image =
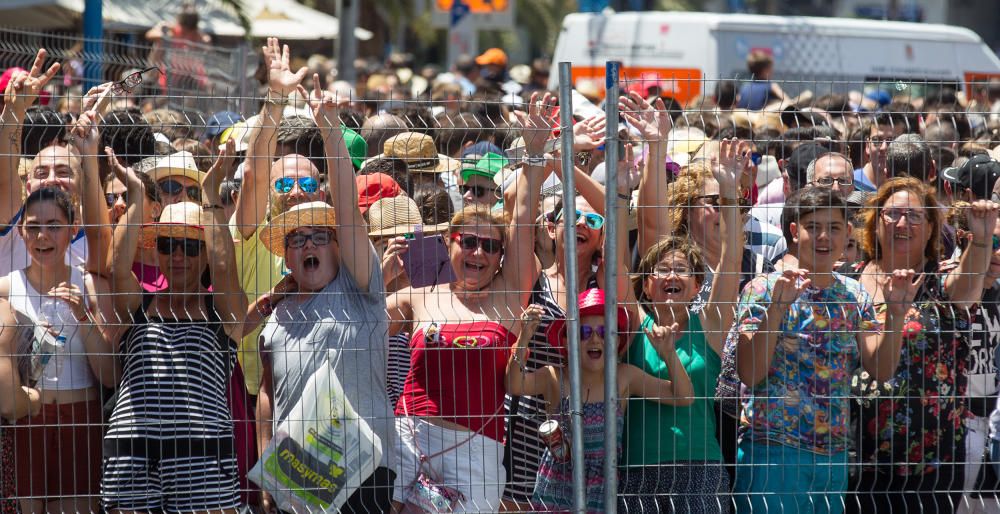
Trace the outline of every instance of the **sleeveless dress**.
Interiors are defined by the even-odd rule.
[[[537,434],[539,425],[546,420],[546,402],[540,397],[507,395],[505,399],[506,441],[504,464],[507,471],[507,484],[504,494],[505,499],[526,503],[530,501],[539,464],[546,447]],[[566,314],[557,301],[548,278],[543,271],[533,287],[530,303],[541,305],[545,311],[539,324],[529,343],[529,351],[524,370],[529,373],[550,365],[558,369],[564,367],[564,359],[559,350],[549,343],[546,334],[549,325],[556,319],[565,319]],[[595,274],[587,283],[586,289],[599,288]]]
[[[583,432],[586,512],[591,513],[605,512],[604,505],[605,482],[604,478],[605,428],[605,402],[583,403]],[[555,460],[550,451],[546,447],[537,473],[531,505],[535,511],[548,512],[569,512],[572,508],[572,462],[560,462]],[[570,421],[567,414],[570,410],[569,397],[564,397],[561,401],[558,419],[567,443],[571,440]],[[616,446],[617,452],[621,453],[624,418],[624,413],[619,403],[615,422],[618,428]]]

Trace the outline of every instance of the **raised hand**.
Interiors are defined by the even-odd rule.
[[[773,288],[771,302],[779,307],[786,308],[808,288],[812,281],[808,277],[808,271],[803,269],[787,269],[777,278]]]
[[[669,134],[673,127],[673,121],[662,99],[657,98],[652,105],[636,93],[632,92],[627,96],[620,96],[619,101],[619,108],[620,112],[628,123],[639,131],[643,139],[650,142],[666,142]]]
[[[340,109],[345,107],[350,103],[350,98],[337,98],[334,92],[324,90],[320,88],[319,74],[313,74],[313,89],[312,94],[307,96],[316,123],[318,127],[332,128],[339,127],[340,123],[339,114]]]
[[[78,118],[71,130],[71,142],[77,149],[82,156],[98,156],[101,140],[98,128],[98,113],[95,111],[84,111]]]
[[[641,177],[642,172],[639,166],[634,165],[634,148],[632,143],[626,143],[624,146],[624,152],[619,157],[617,170],[618,174],[617,179],[617,193],[624,195],[630,194],[632,190],[638,187]]]
[[[667,327],[655,325],[643,328],[644,331],[651,344],[659,355],[663,356],[676,351],[675,342],[679,332],[679,324],[675,323]]]
[[[750,164],[750,146],[747,142],[736,139],[724,139],[720,145],[720,149],[718,165],[712,166],[712,173],[719,185],[722,196],[732,198],[738,196],[742,175],[751,170]]]
[[[43,89],[59,70],[61,66],[59,62],[52,64],[43,74],[42,67],[47,57],[47,51],[43,48],[38,50],[34,63],[29,72],[18,72],[12,76],[4,93],[5,104],[19,113],[25,112],[37,99]]]
[[[916,294],[923,282],[924,278],[924,274],[918,274],[913,269],[894,270],[888,280],[884,297],[889,313],[894,316],[904,316],[915,298]]]
[[[387,283],[399,277],[404,271],[402,259],[402,255],[408,251],[408,244],[406,238],[401,237],[395,237],[389,240],[385,251],[383,254],[381,263],[384,280]]]
[[[969,211],[967,215],[969,231],[973,236],[973,241],[978,242],[985,243],[990,247],[992,238],[998,215],[998,204],[987,200],[980,200],[973,203],[968,207]]]
[[[521,324],[521,334],[529,334],[534,333],[537,329],[545,312],[544,308],[537,304],[529,304],[524,310],[520,318]]]
[[[81,112],[85,112],[93,110],[97,110],[101,113],[101,109],[95,109],[98,107],[98,103],[106,104],[109,102],[98,102],[104,98],[106,94],[110,95],[112,90],[113,82],[108,82],[91,88],[82,99],[82,103]]]
[[[557,97],[546,91],[543,96],[536,92],[532,94],[529,104],[529,109],[527,113],[523,111],[515,111],[515,115],[520,123],[527,153],[530,157],[540,155],[544,152],[545,143],[551,135],[555,122],[550,118]]]
[[[123,166],[117,158],[115,153],[110,146],[106,146],[105,149],[109,164],[115,177],[129,188],[138,187],[140,191],[144,191],[144,186],[138,176],[132,168]],[[129,198],[133,198],[130,194]]]
[[[573,151],[589,151],[595,149],[605,141],[606,118],[603,114],[597,115],[577,123],[573,127]]]
[[[289,69],[290,53],[288,45],[280,46],[277,38],[267,38],[267,43],[262,49],[268,73],[268,86],[270,90],[286,96],[295,91],[305,76],[308,70],[304,66],[294,73]]]
[[[213,205],[221,205],[220,187],[222,182],[226,179],[232,166],[235,149],[234,139],[230,138],[225,147],[223,147],[212,166],[202,178],[201,183],[203,193],[208,204]]]

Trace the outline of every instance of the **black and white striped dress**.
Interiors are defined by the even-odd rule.
[[[235,366],[235,342],[226,335],[210,296],[205,297],[206,320],[178,320],[147,318],[146,311],[153,299],[153,295],[144,295],[142,308],[135,313],[132,326],[122,338],[123,377],[117,400],[104,441],[105,467],[102,479],[102,498],[106,505],[121,505],[121,498],[133,498],[138,494],[150,498],[159,493],[167,505],[198,510],[210,508],[231,508],[239,505],[233,441],[233,426],[226,398],[226,389],[229,375]],[[172,498],[166,486],[168,478],[199,485],[201,494]],[[193,462],[211,459],[221,463],[211,473],[194,466],[180,466],[182,476],[177,476],[178,463],[187,459]],[[151,471],[152,477],[128,476],[128,471],[140,461]],[[169,462],[173,470],[164,469],[165,462]],[[152,491],[161,484],[163,491]],[[231,481],[229,470],[230,460],[232,464]]]
[[[507,471],[507,484],[503,498],[525,504],[530,502],[540,462],[546,446],[538,436],[538,426],[546,420],[546,403],[542,398],[527,396],[507,396],[505,397],[506,441],[504,464]],[[546,331],[554,319],[565,319],[565,311],[557,301],[546,274],[542,272],[534,285],[530,302],[542,306],[545,312],[538,327],[529,343],[529,354],[524,365],[528,373],[548,365],[558,368],[564,367],[565,361],[558,349],[550,345],[546,337]],[[600,287],[594,274],[588,282],[587,289]]]

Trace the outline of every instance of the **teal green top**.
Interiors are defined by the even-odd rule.
[[[691,378],[695,397],[694,403],[684,407],[672,406],[638,398],[628,399],[624,445],[625,465],[648,465],[679,461],[693,461],[722,462],[722,454],[717,439],[713,405],[717,380],[721,370],[721,357],[707,344],[699,315],[692,312],[687,331],[675,342],[679,360]],[[670,379],[667,367],[641,329],[626,354],[626,362],[636,366],[648,373],[662,379]],[[643,329],[653,326],[652,317],[647,315],[642,324]],[[633,392],[640,396],[643,392]]]

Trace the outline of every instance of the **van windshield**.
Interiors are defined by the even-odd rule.
[[[930,96],[938,96],[944,88],[959,92],[959,82],[911,78],[880,78],[867,77],[865,81],[863,91],[866,95],[880,91],[887,93],[890,97],[907,96],[914,98],[924,98]]]

